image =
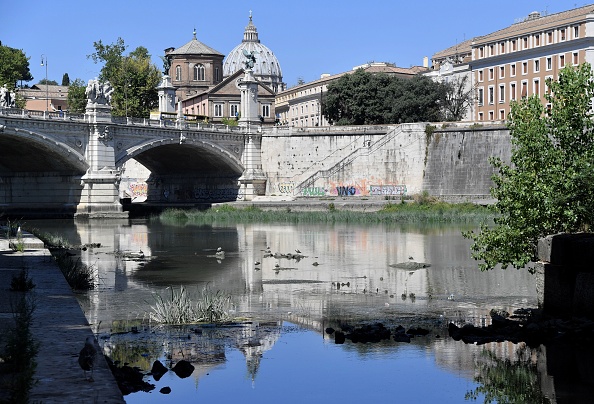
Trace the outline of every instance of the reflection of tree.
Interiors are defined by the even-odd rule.
[[[466,393],[465,398],[469,400],[475,400],[484,393],[484,403],[496,402],[500,404],[525,403],[550,403],[550,401],[540,390],[536,365],[525,355],[527,351],[525,347],[518,350],[518,360],[513,362],[509,359],[498,359],[496,354],[488,350],[483,351],[477,367],[478,376],[475,377],[475,382],[482,384],[474,390]]]

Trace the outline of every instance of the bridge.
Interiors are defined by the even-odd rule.
[[[262,191],[265,178],[261,172],[260,152],[261,134],[257,129],[253,134],[249,127],[236,127],[198,123],[191,124],[183,119],[169,120],[136,119],[112,117],[110,113],[100,108],[90,109],[83,115],[0,108],[0,215],[21,212],[33,215],[39,213],[87,218],[106,217],[127,217],[127,212],[123,212],[118,188],[123,165],[131,159],[135,159],[150,171],[148,201],[172,204],[201,201],[195,190],[202,190],[209,194],[208,202],[244,199],[249,200]]]

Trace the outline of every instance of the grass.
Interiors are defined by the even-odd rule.
[[[93,268],[83,264],[80,258],[75,260],[65,251],[59,251],[52,254],[54,259],[64,276],[69,285],[73,290],[82,291],[90,290],[94,289],[94,272]]]
[[[229,205],[222,205],[206,210],[193,210],[171,209],[166,210],[158,217],[162,222],[171,224],[190,223],[235,223],[240,222],[247,223],[251,222],[272,223],[357,223],[364,224],[387,223],[413,223],[417,222],[432,223],[478,223],[491,220],[495,217],[494,211],[490,208],[469,203],[453,204],[437,201],[430,197],[422,195],[410,202],[387,203],[379,212],[363,212],[340,210],[332,203],[328,205],[325,210],[318,211],[296,212],[289,209],[278,211],[265,211],[253,206],[240,208]]]
[[[170,324],[174,325],[191,324],[203,322],[213,323],[225,321],[229,319],[229,312],[231,301],[231,296],[219,290],[213,291],[206,286],[202,290],[197,296],[191,296],[185,287],[183,285],[178,289],[171,287],[169,296],[155,295],[155,304],[151,306],[151,311],[148,317],[153,321],[163,324]]]
[[[0,391],[7,391],[10,397],[8,402],[17,403],[27,403],[31,389],[35,383],[34,375],[37,364],[35,359],[39,350],[39,344],[33,337],[30,329],[35,308],[35,303],[34,298],[30,295],[24,294],[19,296],[13,305],[14,319],[14,327],[8,330],[3,336],[3,349],[0,353],[0,364],[3,369],[2,376],[0,379]]]

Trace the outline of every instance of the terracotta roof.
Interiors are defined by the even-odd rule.
[[[224,55],[210,47],[204,44],[196,39],[196,33],[194,30],[194,36],[192,40],[184,45],[170,52],[169,55],[215,55],[224,56]]]
[[[585,6],[570,10],[544,16],[537,13],[532,13],[523,21],[514,24],[510,26],[486,35],[474,38],[474,45],[496,41],[513,36],[517,36],[533,32],[583,20],[589,14],[594,13],[594,4],[590,4]]]
[[[46,90],[46,85],[37,83],[30,88],[23,88],[19,89],[19,93],[26,98],[46,98],[46,93],[52,98],[67,98],[68,94],[68,86],[48,85]]]
[[[450,56],[463,54],[469,54],[471,51],[471,46],[474,39],[469,39],[443,50],[436,53],[432,56],[432,60],[441,59]]]

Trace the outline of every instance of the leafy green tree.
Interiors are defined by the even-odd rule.
[[[362,69],[357,69],[354,73],[346,74],[330,84],[322,102],[323,113],[329,122],[339,125],[355,125],[397,123],[421,121],[438,121],[442,118],[440,103],[444,89],[442,85],[422,76],[418,76],[408,79],[404,79],[394,76],[367,73]]]
[[[117,43],[110,45],[105,45],[100,41],[94,43],[95,53],[88,56],[96,63],[103,63],[99,79],[103,81],[109,81],[114,89],[112,96],[112,114],[117,116],[149,117],[150,111],[158,106],[158,94],[156,89],[161,77],[161,73],[158,67],[152,63],[150,55],[145,47],[139,47],[125,56],[126,47],[122,39],[118,38]]]
[[[38,84],[41,85],[47,85],[45,84],[52,85],[58,85],[57,81],[53,80],[45,79],[46,78],[42,79],[41,79]]]
[[[478,233],[471,232],[464,234],[473,240],[473,258],[484,261],[479,265],[482,270],[494,268],[499,263],[506,269],[509,265],[519,269],[536,259],[538,239],[550,234],[588,230],[594,219],[594,125],[592,118],[592,98],[594,94],[594,81],[590,65],[585,63],[576,67],[568,66],[560,71],[558,81],[546,80],[549,91],[545,96],[551,107],[545,108],[537,95],[512,103],[509,124],[512,141],[511,165],[506,164],[499,158],[492,159],[492,164],[500,171],[493,178],[494,184],[490,192],[497,201],[495,208],[499,213],[494,226],[483,225]]]
[[[87,100],[85,90],[86,92],[86,85],[82,80],[77,78],[69,85],[67,101],[68,101],[69,111],[72,113],[85,113]]]
[[[444,87],[443,98],[441,102],[443,109],[445,121],[459,121],[463,119],[471,105],[473,101],[472,97],[473,93],[473,89],[468,87],[469,76],[465,75],[444,83]]]
[[[70,84],[70,79],[68,73],[64,73],[62,80],[62,86],[69,86]]]
[[[30,72],[29,67],[29,59],[22,50],[11,48],[0,43],[0,86],[6,85],[10,88],[16,87],[18,81],[30,81],[34,79]]]

